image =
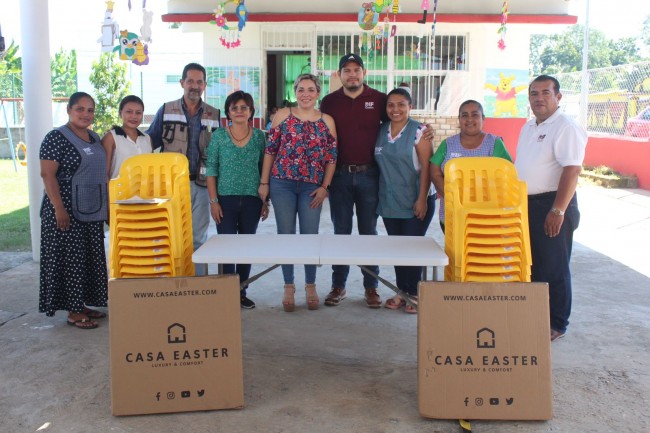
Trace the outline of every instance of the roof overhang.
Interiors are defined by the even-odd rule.
[[[335,13],[257,13],[248,15],[247,21],[254,22],[357,22],[358,14]],[[566,15],[508,14],[508,24],[550,24],[571,25],[577,23],[577,16]],[[501,23],[502,16],[498,14],[437,14],[437,23],[466,23],[470,24],[491,23]],[[214,13],[171,13],[162,15],[162,22],[179,23],[194,23],[209,22],[215,18]],[[406,22],[415,23],[422,18],[422,14],[400,14],[396,16],[396,22]],[[237,21],[235,14],[226,14],[225,16],[228,20]]]

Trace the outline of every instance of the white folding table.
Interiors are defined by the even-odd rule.
[[[434,268],[433,277],[437,279],[436,269],[448,265],[448,258],[440,247],[432,238],[416,236],[384,236],[316,234],[309,235],[301,234],[277,234],[229,235],[219,234],[211,237],[205,244],[195,251],[192,257],[195,263],[214,263],[219,265],[219,273],[223,272],[222,265],[228,263],[269,264],[269,268],[251,277],[246,282],[241,282],[242,286],[254,281],[282,264],[341,265],[358,265],[397,293],[402,293],[394,284],[374,274],[367,266],[372,265],[423,266],[425,270],[423,280],[427,279],[426,269],[430,266]]]

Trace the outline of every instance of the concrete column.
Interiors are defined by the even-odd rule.
[[[21,45],[25,122],[25,139],[27,146],[28,174],[31,239],[34,261],[40,261],[40,218],[39,213],[43,190],[43,186],[40,174],[39,153],[40,145],[44,137],[52,128],[52,97],[50,71],[50,59],[48,9],[48,0],[20,0],[20,11],[22,46]]]

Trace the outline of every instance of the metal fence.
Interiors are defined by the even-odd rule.
[[[637,135],[628,125],[628,120],[640,115],[646,108],[650,107],[650,62],[639,63],[589,70],[587,71],[589,84],[588,93],[587,128],[588,132],[593,133],[620,135]],[[566,113],[578,119],[580,111],[582,72],[555,75],[561,85],[561,91],[563,95],[562,104]]]

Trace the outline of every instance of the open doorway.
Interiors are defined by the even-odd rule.
[[[312,72],[311,57],[311,51],[267,51],[266,59],[267,71],[267,92],[266,96],[267,106],[267,117],[269,111],[274,107],[284,107],[295,104],[296,99],[293,90],[293,84],[296,77],[301,74]]]

